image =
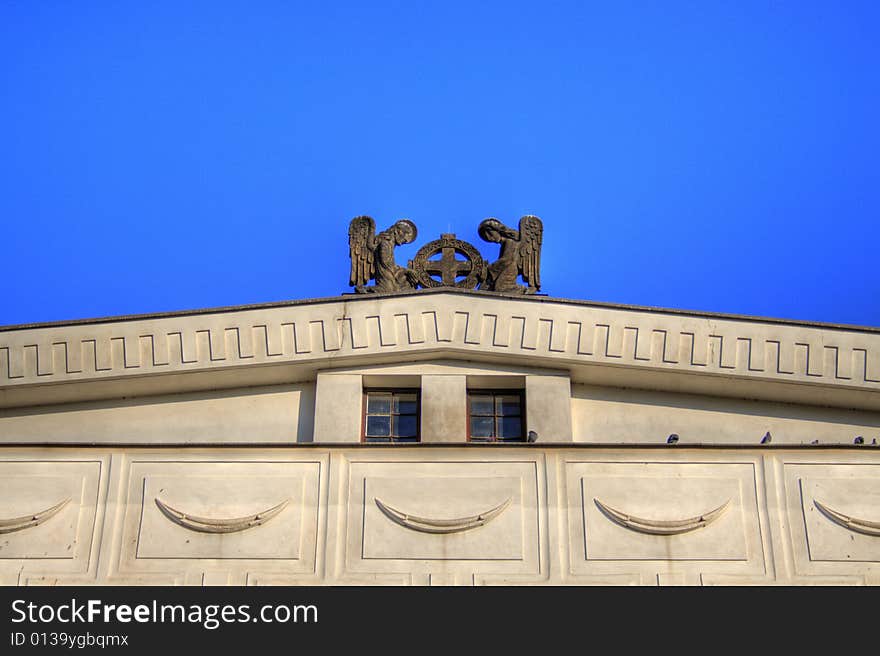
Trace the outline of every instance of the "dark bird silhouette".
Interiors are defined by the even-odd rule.
[[[538,438],[538,435],[535,431],[531,430],[528,432],[527,439],[528,443],[532,443],[536,442]]]
[[[817,445],[819,444],[819,440],[817,438],[810,443],[812,445]]]
[[[674,444],[678,442],[679,438],[678,434],[673,433],[668,436],[667,441],[666,439],[667,444]]]
[[[873,438],[871,444],[871,445],[876,446],[877,444],[877,439],[875,438]]]
[[[762,444],[768,444],[772,441],[772,437],[769,431],[767,431],[763,437],[760,442]]]
[[[862,436],[858,436],[854,439],[853,443],[856,444],[862,444],[864,443],[864,439]]]

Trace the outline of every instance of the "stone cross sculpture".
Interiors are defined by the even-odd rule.
[[[423,288],[444,287],[454,287],[473,290],[484,278],[485,264],[478,250],[466,241],[456,239],[454,233],[441,234],[441,238],[421,247],[410,265],[415,272],[419,283]],[[431,259],[440,254],[439,259]]]
[[[400,220],[384,231],[376,234],[375,220],[368,216],[357,216],[349,224],[349,239],[351,263],[350,285],[354,286],[357,293],[386,292],[395,292],[415,289],[417,284],[416,278],[412,269],[397,265],[394,258],[394,247],[414,241],[417,235],[417,229],[414,223],[406,219]],[[371,279],[376,281],[373,286],[366,286]]]
[[[487,266],[485,279],[479,288],[493,291],[511,293],[534,294],[540,290],[540,259],[543,229],[542,221],[537,216],[527,215],[520,219],[518,231],[505,225],[495,218],[487,218],[478,226],[478,233],[483,240],[500,244],[501,248],[498,259]],[[527,286],[518,285],[517,278],[520,274]]]

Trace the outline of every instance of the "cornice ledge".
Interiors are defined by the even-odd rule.
[[[508,358],[522,365],[564,369],[585,365],[719,376],[742,381],[766,381],[880,393],[880,332],[786,322],[748,321],[744,318],[640,310],[627,306],[600,305],[539,297],[509,297],[491,292],[445,290],[383,295],[352,295],[318,301],[243,307],[222,311],[125,318],[120,320],[44,325],[0,332],[0,390],[26,386],[209,371],[276,364],[317,366],[328,362],[381,361],[401,355],[443,353],[464,357]]]

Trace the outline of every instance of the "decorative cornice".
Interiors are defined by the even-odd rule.
[[[119,379],[166,373],[184,373],[269,364],[317,364],[367,356],[444,352],[477,353],[540,367],[563,368],[580,365],[609,365],[617,368],[719,375],[737,379],[805,383],[815,386],[880,392],[880,333],[872,331],[648,311],[572,303],[542,298],[512,298],[490,292],[429,292],[343,299],[329,301],[72,325],[52,325],[0,332],[0,390],[30,385],[90,380]]]

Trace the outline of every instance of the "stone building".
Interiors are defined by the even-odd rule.
[[[442,287],[385,294],[362,294],[275,304],[0,328],[0,584],[166,584],[599,585],[879,584],[880,569],[880,331],[875,329],[590,303],[546,297]]]

